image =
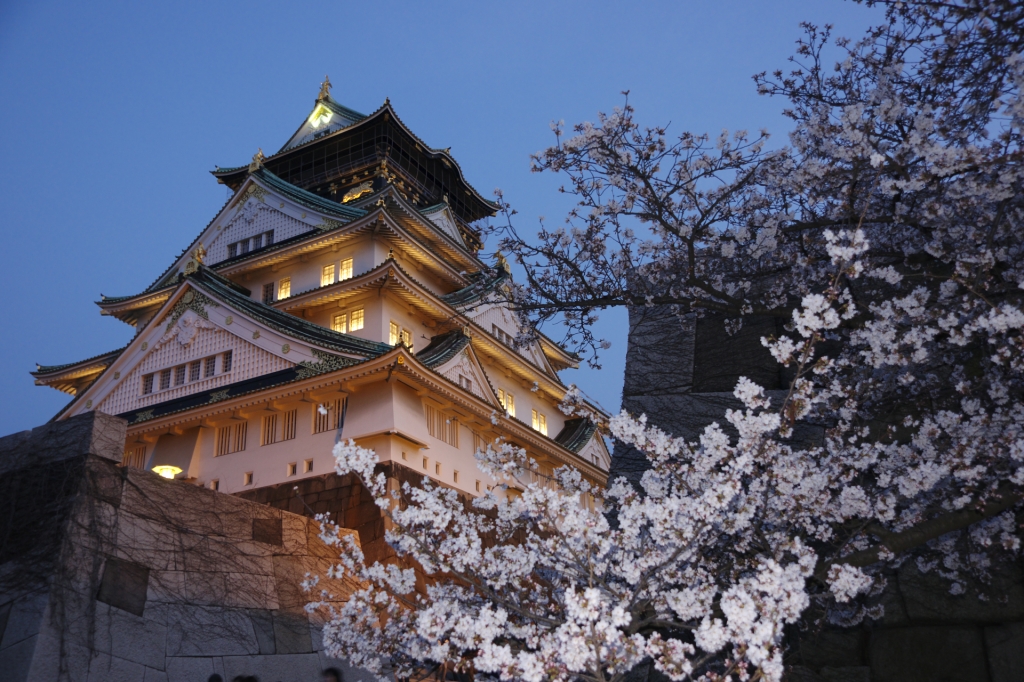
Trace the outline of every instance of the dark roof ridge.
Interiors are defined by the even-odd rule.
[[[37,364],[37,369],[33,372],[29,372],[33,376],[39,376],[68,369],[77,365],[83,365],[98,360],[103,359],[109,356],[113,362],[129,345],[128,343],[120,348],[80,360],[74,362],[48,366]]]

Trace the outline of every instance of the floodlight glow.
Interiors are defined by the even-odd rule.
[[[182,472],[182,469],[178,467],[169,465],[154,466],[152,470],[163,478],[172,479],[178,474]]]

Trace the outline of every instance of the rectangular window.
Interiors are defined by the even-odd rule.
[[[262,302],[269,305],[274,302],[274,283],[268,283],[264,285],[262,291]]]
[[[336,399],[336,400],[323,403],[316,408],[314,412],[314,420],[313,433],[316,434],[337,429],[342,409],[342,399]]]
[[[353,277],[353,259],[351,258],[341,260],[340,266],[339,281],[347,280]]]
[[[216,367],[216,356],[212,356],[204,359],[205,366],[204,377],[207,378],[214,376]]]
[[[547,435],[547,428],[546,415],[537,413],[537,410],[532,410],[532,428],[540,432],[545,435]]]
[[[297,463],[289,463],[287,466],[287,476],[295,476],[297,473]]]
[[[435,475],[440,476],[441,474],[441,465],[439,462],[435,462]]]
[[[274,242],[274,234],[273,230],[264,233],[265,239],[265,245],[268,246],[272,245]]]
[[[347,314],[343,313],[341,314],[334,315],[332,322],[332,330],[341,333],[347,333]]]
[[[475,482],[475,491],[479,493],[480,491],[481,493],[481,483],[478,479]]]
[[[461,374],[459,376],[459,383],[461,387],[467,390],[472,390],[472,383],[469,377]]]
[[[422,459],[422,466],[424,470],[428,470],[428,458],[424,457]]]
[[[197,360],[198,361],[194,361],[190,364],[189,377],[189,381],[198,381],[201,377],[201,370],[202,362]]]
[[[220,456],[245,450],[246,446],[247,426],[247,422],[239,422],[228,426],[217,428],[216,452],[216,456]]]
[[[488,445],[486,440],[482,436],[475,432],[473,432],[473,447],[474,453],[478,451],[486,451]]]
[[[252,238],[252,250],[257,250],[263,247],[263,235],[259,234]]]
[[[283,417],[282,434],[282,440],[290,440],[296,438],[297,408],[284,413]]]
[[[235,258],[238,254],[238,243],[228,244],[228,258]]]
[[[248,486],[253,484],[253,472],[245,472],[243,475],[243,485]]]
[[[324,265],[322,269],[321,282],[321,286],[325,286],[334,283],[335,271],[335,264]]]
[[[308,459],[304,461],[304,468],[303,466],[304,473],[309,473],[313,472],[313,459]]]
[[[249,239],[244,239],[239,242],[239,250],[241,254],[245,254],[249,252]]]
[[[364,325],[364,309],[359,309],[351,312],[350,317],[350,331],[355,331],[363,329]]]
[[[222,373],[226,373],[230,371],[232,367],[232,351],[231,350],[224,352],[223,357],[221,371],[222,369]]]
[[[185,383],[186,373],[186,365],[180,365],[174,368],[174,383],[176,387]]]
[[[424,404],[425,417],[428,428],[428,433],[433,437],[443,441],[454,447],[458,448],[458,420],[453,417],[447,417],[439,410],[433,406],[428,404]]]
[[[272,414],[263,417],[262,421],[261,440],[261,446],[277,443],[277,432],[278,414]]]
[[[412,350],[413,345],[412,340],[412,332],[407,329],[402,329],[401,334],[401,339],[404,345]]]
[[[389,333],[389,345],[395,346],[399,343],[400,337],[400,329],[398,325],[394,322],[390,322]]]
[[[505,409],[509,416],[515,417],[515,405],[514,396],[510,393],[505,392],[504,390],[499,388],[498,393],[499,402]]]
[[[209,486],[211,490],[218,491],[219,489],[219,479],[215,479],[210,481]]]
[[[143,394],[150,394],[153,392],[154,378],[154,374],[149,374],[144,376],[143,375],[143,379],[142,390]]]
[[[453,481],[458,484],[459,477],[459,473],[457,470],[453,470]]]
[[[282,300],[290,297],[291,282],[289,278],[284,278],[280,280],[278,287],[278,300]]]
[[[407,461],[407,455],[406,451],[401,451],[401,458],[403,461]]]
[[[122,462],[122,466],[140,469],[144,469],[146,452],[146,446],[142,445],[125,452]]]
[[[164,390],[170,387],[171,373],[171,369],[165,369],[160,372],[160,390]]]

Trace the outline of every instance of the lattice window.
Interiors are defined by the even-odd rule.
[[[332,330],[341,333],[347,333],[348,329],[347,322],[348,317],[345,313],[333,315],[332,326]]]
[[[353,277],[353,259],[351,258],[341,260],[340,266],[339,281],[347,280]]]
[[[205,366],[204,377],[205,378],[213,377],[215,373],[216,365],[216,356],[212,356],[204,359]]]
[[[263,247],[263,234],[259,234],[252,237],[252,249],[254,251]]]
[[[160,374],[160,390],[164,390],[170,387],[171,375],[171,369],[168,368],[161,371]]]
[[[540,413],[536,410],[532,410],[532,428],[540,432],[544,435],[548,435],[546,415]]]
[[[447,417],[439,410],[433,406],[428,404],[424,404],[425,417],[428,428],[428,432],[431,436],[457,448],[458,446],[458,420],[453,417]]]
[[[177,386],[181,385],[185,383],[186,373],[186,365],[180,365],[174,368],[174,384]]]
[[[499,403],[502,405],[509,416],[515,417],[515,402],[514,395],[499,388],[498,393]]]
[[[269,305],[274,302],[274,283],[268,283],[264,285],[262,291],[262,302]]]
[[[231,371],[232,363],[232,352],[233,351],[229,350],[223,353],[222,366],[222,373],[226,373]]]
[[[224,455],[246,450],[247,422],[240,422],[235,424],[223,427],[217,428],[216,452],[216,456]]]
[[[249,248],[250,240],[248,239],[244,239],[239,242],[239,250],[241,254],[245,254],[249,252]]]
[[[290,297],[291,283],[290,278],[284,278],[280,280],[278,287],[278,300],[282,300]]]
[[[472,382],[470,378],[464,375],[460,374],[458,376],[460,386],[467,390],[472,390]]]
[[[350,312],[350,331],[355,331],[363,329],[364,325],[364,309],[358,309]]]
[[[390,322],[389,333],[389,343],[392,347],[398,344],[400,340],[400,329],[399,325],[394,322]]]
[[[412,350],[413,345],[412,340],[412,332],[407,329],[402,329],[401,334],[401,339],[404,345]]]
[[[487,440],[477,433],[473,431],[473,447],[474,453],[478,451],[486,451],[488,444]]]
[[[198,381],[201,377],[201,371],[202,361],[197,360],[190,363],[189,376],[189,381]]]
[[[290,440],[296,438],[297,408],[284,413],[283,416],[282,433],[281,440]]]
[[[264,233],[265,239],[265,246],[271,246],[274,242],[274,230],[270,230]]]
[[[238,243],[233,243],[228,245],[228,258],[235,258],[238,254]]]
[[[261,437],[261,446],[269,445],[277,442],[277,434],[278,414],[263,416],[262,422]]]
[[[142,391],[144,395],[153,393],[154,379],[154,374],[148,374],[143,377]]]
[[[335,400],[326,402],[318,406],[314,413],[313,433],[316,434],[337,429],[343,406],[343,399],[337,399]]]
[[[122,462],[122,466],[140,469],[144,469],[145,463],[146,451],[147,449],[145,445],[142,445],[125,452]]]
[[[334,283],[335,273],[335,265],[333,263],[322,267],[321,286],[326,286]]]

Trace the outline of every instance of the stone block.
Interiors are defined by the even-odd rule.
[[[270,575],[247,573],[232,573],[224,574],[227,587],[227,592],[219,604],[224,606],[251,609],[276,609],[280,607],[277,591],[277,584],[274,576]]]
[[[167,682],[205,682],[215,671],[213,658],[204,657],[168,657],[166,663]]]
[[[109,558],[105,563],[97,600],[141,617],[145,608],[148,588],[149,571],[147,567],[134,563],[113,558]]]
[[[282,546],[283,542],[282,518],[257,518],[252,520],[252,540],[277,546]]]
[[[150,668],[145,668],[144,682],[168,682],[168,677],[166,672],[162,670],[157,670]]]
[[[887,629],[873,632],[870,639],[869,654],[872,682],[989,682],[982,631],[978,628],[966,626],[923,626]]]
[[[319,680],[321,671],[319,658],[315,653],[267,656],[223,657],[225,680],[230,680],[239,675],[257,675],[260,680],[271,682],[307,682]],[[348,677],[345,682],[350,682]]]
[[[308,518],[287,514],[282,517],[283,533],[283,553],[295,555],[298,554],[305,554],[307,551],[307,527],[309,523]]]
[[[308,621],[304,612],[300,611],[288,611],[278,610],[273,613],[273,624],[275,643],[275,650],[277,654],[294,654],[309,653],[313,651]]]
[[[986,627],[984,633],[992,682],[1009,682],[1018,681],[1024,678],[1024,623],[1017,622],[1005,625]]]
[[[863,653],[866,641],[866,632],[858,629],[825,629],[820,631],[807,633],[800,637],[798,659],[804,665],[816,670],[825,666],[847,667],[864,665]]]
[[[179,657],[241,655],[250,655],[260,652],[251,620],[244,610],[207,606],[171,604],[152,604],[147,616],[167,626],[167,656]]]
[[[94,653],[89,665],[88,682],[144,682],[145,674],[145,667],[136,663],[102,653]]]
[[[993,579],[991,584],[987,585],[965,580],[965,593],[958,595],[949,594],[950,583],[935,572],[924,574],[919,572],[914,562],[907,562],[899,570],[898,583],[909,618],[913,621],[938,622],[961,622],[993,623],[1024,620],[1024,576],[1018,566],[1008,563],[993,569]],[[979,599],[979,593],[988,596],[986,601]]]
[[[264,655],[271,655],[276,653],[273,619],[270,610],[254,609],[249,611],[249,616],[252,622],[259,648],[259,654]]]
[[[0,645],[0,651],[38,634],[48,601],[47,593],[37,592],[21,598],[10,604],[3,635]]]
[[[64,634],[69,641],[80,646],[158,670],[163,670],[167,631],[164,625],[97,601],[91,619],[87,610],[78,618],[69,622]]]
[[[19,432],[0,438],[0,474],[31,466],[38,466],[75,457],[93,455],[118,462],[122,460],[127,422],[123,419],[97,412],[91,412],[68,419],[45,424],[28,431]]]
[[[39,638],[38,634],[22,639],[16,643],[0,650],[0,668],[3,672],[4,678],[10,682],[26,682],[29,678],[30,671],[32,667],[36,644]]]
[[[129,511],[138,509],[137,505],[123,502],[119,515],[116,541],[117,557],[129,561],[140,562],[145,561],[145,565],[153,569],[162,570],[181,570],[185,568],[183,555],[186,550],[192,548],[192,543],[182,544],[180,535],[165,524],[150,518],[145,518]]]
[[[345,682],[375,682],[375,678],[372,674],[365,670],[351,666],[347,662],[337,659],[331,658],[321,651],[320,654],[320,661],[321,669],[333,667],[342,672],[342,677]]]
[[[821,679],[825,682],[872,682],[870,667],[864,666],[856,666],[854,667],[825,667],[821,669],[820,674]]]
[[[790,666],[784,671],[783,682],[822,682],[822,678],[810,668],[805,666]],[[645,680],[650,675],[649,671],[640,677],[640,680]]]

